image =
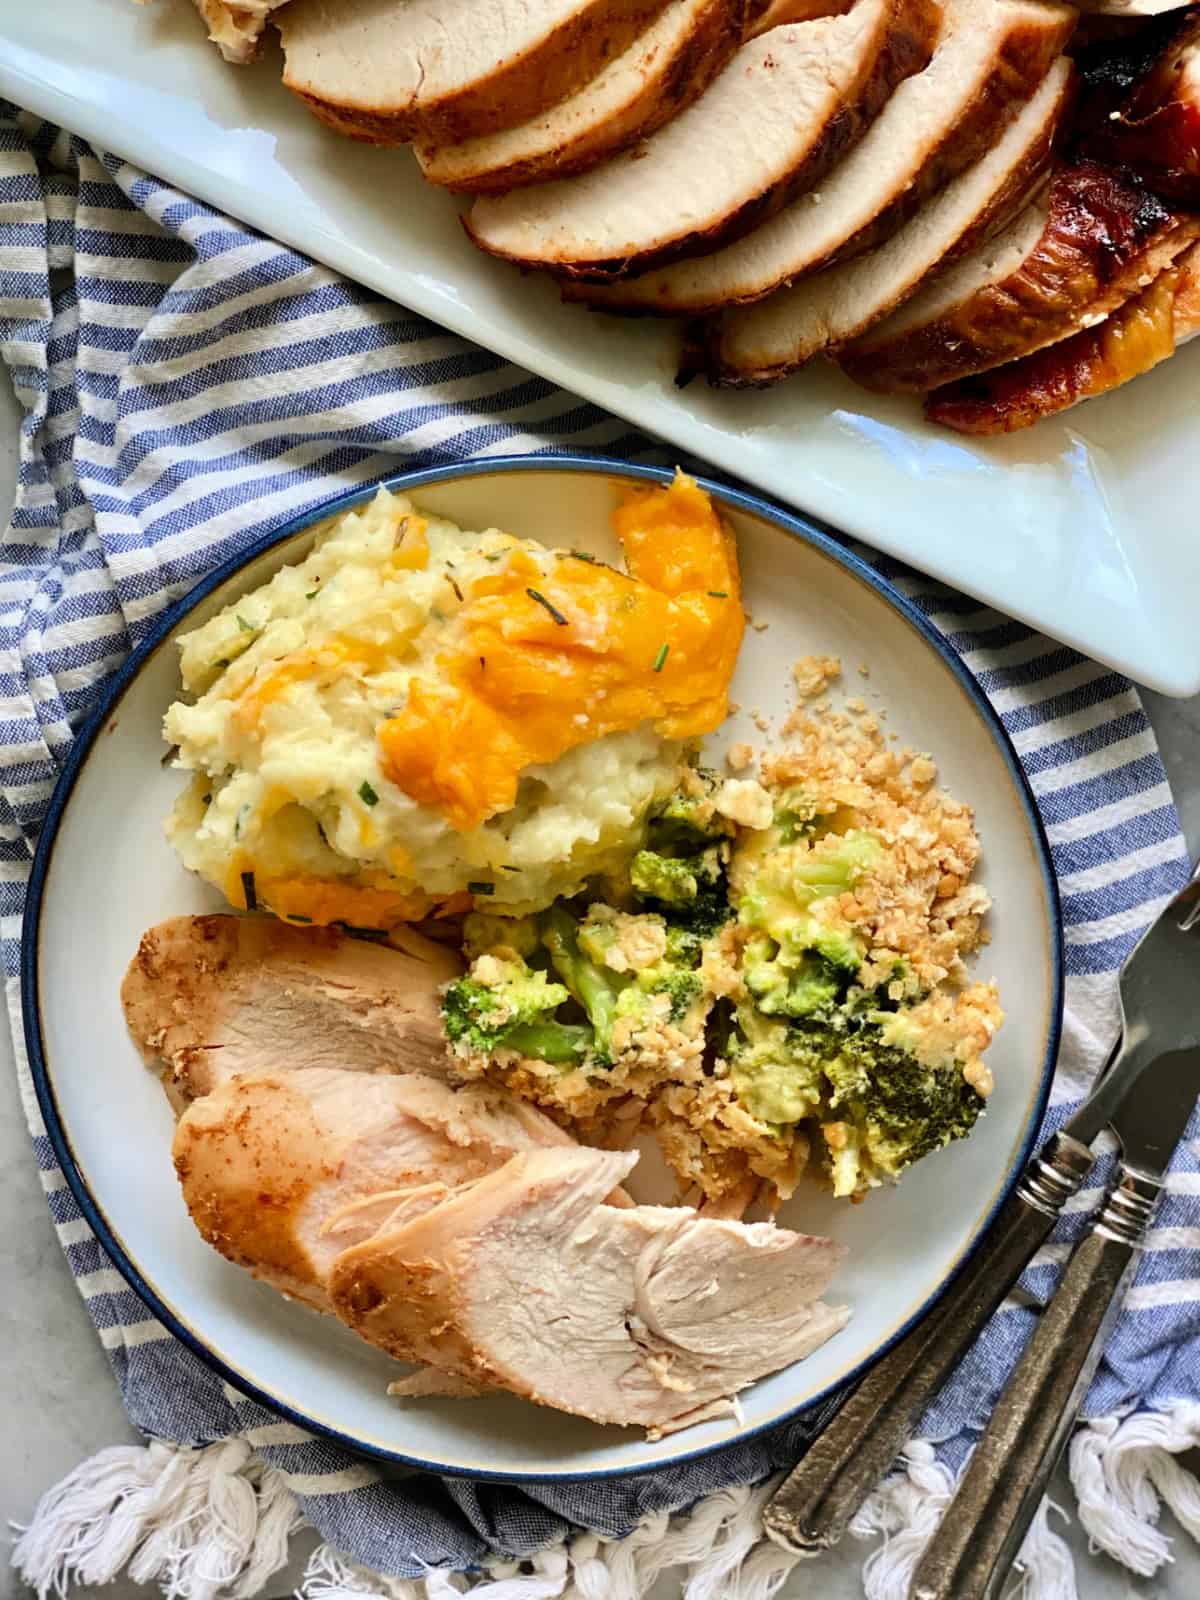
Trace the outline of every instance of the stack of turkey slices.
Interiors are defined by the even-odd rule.
[[[172,1153],[188,1211],[203,1237],[223,1255],[290,1297],[337,1318],[367,1341],[418,1368],[389,1387],[396,1394],[469,1396],[497,1388],[600,1422],[642,1426],[661,1434],[725,1412],[738,1389],[809,1354],[845,1324],[849,1314],[818,1299],[845,1253],[840,1245],[768,1223],[747,1224],[678,1206],[633,1205],[621,1187],[638,1155],[584,1147],[540,1110],[492,1086],[455,1083],[439,1020],[439,986],[461,971],[456,955],[412,931],[397,930],[400,948],[349,938],[336,929],[295,927],[266,918],[218,915],[174,918],[145,933],[122,986],[129,1031],[148,1062],[160,1068],[178,1119]]]
[[[976,385],[929,409],[939,420],[985,433],[1023,425],[1147,369],[1193,332],[1200,267],[1194,211],[1200,159],[1200,52],[1190,14],[1173,0],[1092,0],[1083,7],[1052,0],[489,0],[359,0],[251,0],[256,27],[270,8],[286,52],[285,82],[323,121],[358,140],[411,144],[429,181],[472,197],[463,224],[482,251],[559,280],[566,298],[608,313],[686,318],[683,371],[729,387],[771,384],[823,354],[873,390],[926,392],[947,385]],[[1132,51],[1132,66],[1090,147],[1079,139],[1077,32],[1081,8],[1135,20],[1097,23],[1103,50]],[[1026,387],[1008,385],[1004,404],[975,405],[985,373],[1033,359]],[[1062,346],[1059,365],[1043,352]]]

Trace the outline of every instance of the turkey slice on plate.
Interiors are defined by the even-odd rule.
[[[580,1148],[528,1151],[408,1224],[345,1250],[335,1265],[330,1286],[336,1313],[362,1336],[396,1356],[442,1368],[480,1386],[504,1388],[536,1402],[609,1423],[641,1425],[660,1432],[698,1420],[751,1382],[806,1356],[844,1325],[849,1313],[819,1301],[845,1251],[835,1243],[775,1226],[708,1219],[685,1207],[638,1206],[620,1211],[601,1203],[635,1163],[637,1155]]]
[[[172,1153],[186,1204],[199,1231],[221,1254],[279,1290],[329,1312],[328,1279],[339,1254],[404,1216],[413,1216],[506,1162],[514,1153],[536,1147],[573,1146],[571,1138],[537,1110],[493,1088],[475,1085],[457,1089],[422,1075],[363,1074],[313,1066],[292,1071],[262,1071],[231,1079],[187,1108],[176,1129]]]
[[[990,152],[931,200],[892,239],[870,253],[821,272],[748,307],[730,310],[714,320],[704,332],[700,363],[714,382],[734,386],[768,383],[784,377],[816,355],[863,332],[914,293],[923,280],[1011,217],[1041,178],[1050,157],[1054,138],[1070,97],[1071,66],[1060,59]]]
[[[576,174],[611,156],[637,140],[648,136],[699,96],[742,39],[746,0],[671,0],[662,13],[632,45],[575,94],[521,125],[453,144],[418,144],[415,152],[425,178],[434,184],[463,192],[497,192]]]
[[[522,265],[563,275],[606,280],[711,249],[750,230],[801,192],[814,186],[860,135],[897,84],[927,63],[940,16],[934,0],[859,0],[849,14],[778,26],[742,46],[698,101],[647,140],[584,175],[477,201],[464,220],[471,237],[482,249]]]
[[[520,124],[577,91],[629,45],[662,9],[666,0],[490,0],[486,6],[475,0],[292,0],[279,21],[286,61],[283,81],[322,119],[338,130],[369,142],[392,144],[415,139],[457,141]]]
[[[992,435],[1016,431],[1123,385],[1170,357],[1181,344],[1200,334],[1200,246],[1193,246],[1183,257],[1101,323],[1017,361],[938,389],[927,397],[925,411],[930,420],[966,434]]]
[[[1001,234],[979,246],[884,321],[837,354],[849,376],[875,392],[922,392],[997,366],[1057,342],[1097,323],[1152,281],[1198,236],[1200,221],[1176,215],[1127,176],[1092,161],[1057,168],[1044,201],[1033,205]]]
[[[897,231],[928,196],[983,155],[1047,73],[1075,27],[1075,10],[1043,0],[945,0],[943,30],[928,67],[899,86],[859,143],[833,169],[817,189],[798,198],[769,221],[718,252],[607,285],[565,284],[564,299],[585,301],[599,309],[693,316],[758,299],[804,274],[873,247]]]
[[[232,1076],[264,1067],[334,1066],[365,1072],[422,1071],[444,1076],[449,1069],[440,1013],[439,987],[461,973],[456,954],[408,929],[395,930],[399,948],[348,937],[336,928],[294,927],[270,918],[219,914],[171,918],[145,932],[120,991],[127,1024],[145,1059],[162,1063],[169,1074],[168,1090],[183,1101],[205,1094]]]

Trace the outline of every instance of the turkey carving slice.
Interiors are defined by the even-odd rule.
[[[1180,345],[1200,335],[1200,246],[1193,246],[1187,254],[1101,323],[1014,362],[937,389],[927,397],[925,411],[930,420],[967,434],[992,435],[1016,431],[1119,387],[1169,358]]]
[[[1196,239],[1200,222],[1174,213],[1125,175],[1087,160],[1055,171],[1045,205],[1033,207],[1002,233],[978,247],[892,315],[837,354],[840,364],[854,380],[877,392],[923,392],[1019,358],[1097,324],[1146,286]]]
[[[199,1231],[220,1253],[278,1289],[317,1308],[329,1311],[328,1277],[340,1253],[400,1216],[413,1216],[506,1162],[514,1153],[537,1147],[573,1146],[570,1136],[537,1110],[494,1089],[478,1085],[457,1089],[422,1075],[361,1074],[311,1066],[279,1073],[261,1072],[229,1079],[187,1108],[176,1129],[172,1153],[187,1207]]]
[[[628,47],[662,7],[665,0],[492,0],[484,7],[475,0],[292,0],[278,21],[285,53],[284,85],[299,95],[316,115],[339,131],[369,142],[392,144],[416,139],[461,140],[522,123],[578,90]]]
[[[164,1062],[175,1099],[192,1100],[239,1073],[273,1067],[325,1065],[363,1072],[426,1072],[444,1075],[448,1069],[439,1006],[438,987],[461,973],[454,953],[406,929],[395,930],[397,948],[348,937],[334,928],[298,928],[267,918],[220,915],[176,917],[147,930],[125,976],[121,994],[128,1027],[146,1059]]]
[[[913,294],[924,280],[1014,215],[1044,174],[1061,119],[1069,103],[1072,67],[1064,60],[1057,63],[990,152],[928,202],[894,237],[870,253],[831,267],[751,305],[728,310],[705,327],[702,363],[713,382],[731,386],[754,385],[777,381],[826,349],[857,336]]]
[[[648,136],[697,97],[741,41],[744,0],[671,0],[664,11],[635,42],[574,95],[519,126],[453,144],[416,145],[416,154],[424,176],[434,184],[463,192],[490,193],[574,175]]]
[[[900,85],[859,143],[833,169],[818,189],[801,196],[770,220],[722,250],[607,285],[565,284],[564,299],[583,301],[602,310],[692,316],[757,299],[802,275],[875,246],[897,231],[927,197],[982,156],[1047,73],[1075,26],[1076,12],[1044,0],[944,0],[945,24],[929,66]]]
[[[809,1354],[844,1325],[850,1312],[818,1300],[845,1252],[840,1245],[773,1225],[706,1219],[687,1207],[638,1206],[620,1210],[602,1203],[636,1163],[636,1154],[575,1148],[529,1150],[410,1222],[382,1230],[338,1256],[330,1280],[334,1310],[369,1342],[401,1359],[441,1368],[478,1386],[496,1387],[600,1422],[644,1426],[659,1432],[691,1424],[750,1383]]]
[[[779,26],[743,45],[699,99],[645,142],[581,176],[477,201],[463,222],[480,248],[527,267],[602,281],[710,250],[749,231],[800,193],[814,186],[860,135],[899,82],[926,65],[941,17],[934,0],[860,0],[848,14]]]

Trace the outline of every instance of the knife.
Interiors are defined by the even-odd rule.
[[[1095,1162],[1090,1146],[1159,1051],[1195,1041],[1196,947],[1187,935],[1200,924],[1200,864],[1188,884],[1153,923],[1127,959],[1120,977],[1121,1033],[1095,1091],[1060,1131],[1052,1135],[1033,1159],[938,1306],[878,1362],[850,1396],[764,1510],[762,1525],[772,1540],[795,1553],[810,1555],[839,1542],[855,1512],[895,1461],[923,1413],[1051,1232],[1064,1205],[1076,1193]]]
[[[1200,1093],[1200,1047],[1165,1053],[1141,1071],[1138,1094],[1126,1095],[1112,1121],[1123,1148],[1117,1180],[1093,1228],[1077,1248],[971,1458],[952,1501],[916,1570],[910,1600],[998,1600],[1051,1476],[1062,1455],[1139,1259],[1139,1250],[1161,1194],[1171,1154],[1182,1136]]]

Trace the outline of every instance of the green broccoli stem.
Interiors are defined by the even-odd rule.
[[[586,1024],[572,1024],[549,1021],[521,1024],[511,1030],[503,1040],[503,1048],[517,1050],[525,1057],[557,1065],[582,1061],[590,1050],[593,1040],[593,1029]]]
[[[613,1023],[615,1019],[618,993],[623,985],[615,973],[610,975],[590,960],[579,948],[577,921],[565,908],[556,904],[543,914],[541,920],[541,936],[555,970],[571,994],[585,1010],[594,1030],[596,1047],[606,1053],[610,1050]]]

